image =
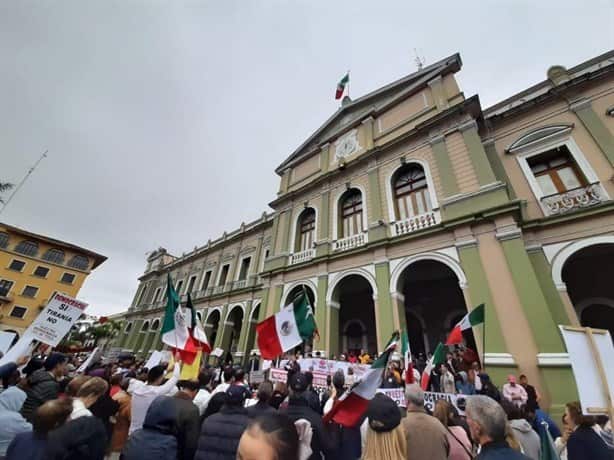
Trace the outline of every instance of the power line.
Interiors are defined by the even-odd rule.
[[[21,188],[32,173],[38,166],[43,159],[47,157],[48,150],[45,150],[44,152],[34,165],[29,169],[23,178],[16,187],[0,209],[0,215],[6,207]]]

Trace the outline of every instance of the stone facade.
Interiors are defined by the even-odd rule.
[[[163,249],[151,255],[133,303],[125,316],[125,333],[119,337],[119,346],[144,354],[159,344],[159,328],[164,304],[154,291],[164,285],[168,272],[184,291],[190,282],[195,304],[216,344],[241,359],[254,348],[254,323],[280,310],[303,285],[312,293],[320,337],[312,346],[330,357],[348,349],[369,348],[373,352],[381,349],[395,330],[408,328],[413,349],[429,352],[469,308],[485,303],[486,327],[467,339],[484,357],[486,369],[501,384],[506,374],[523,372],[541,389],[546,403],[556,414],[577,392],[557,324],[581,324],[613,329],[614,293],[603,276],[586,277],[584,267],[596,262],[599,273],[614,273],[611,255],[614,247],[614,185],[611,178],[614,161],[614,51],[568,69],[552,66],[546,80],[483,111],[478,96],[464,97],[454,77],[461,67],[460,55],[454,55],[353,101],[346,99],[338,110],[275,170],[281,178],[278,195],[270,204],[274,213],[181,257],[170,257]],[[242,257],[251,257],[246,279],[238,279]],[[230,267],[225,285],[219,286],[225,263]],[[203,288],[206,271],[212,270],[211,282]]]

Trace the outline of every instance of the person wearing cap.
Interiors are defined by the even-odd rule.
[[[24,417],[30,422],[32,422],[36,409],[46,402],[57,398],[60,390],[59,380],[66,375],[68,357],[61,353],[53,352],[46,358],[43,368],[33,372],[28,379],[27,398],[23,405],[21,412]]]
[[[308,458],[311,460],[320,460],[323,454],[326,458],[333,452],[334,447],[332,442],[324,428],[321,416],[309,406],[306,394],[309,384],[309,378],[303,373],[299,372],[294,374],[289,382],[290,393],[288,407],[284,409],[280,409],[280,412],[286,414],[293,423],[301,419],[307,420],[310,424],[313,432],[311,443],[312,455]]]
[[[226,400],[220,411],[206,418],[202,425],[194,460],[235,460],[240,439],[249,422],[248,413],[244,406],[245,401],[250,392],[242,385],[230,385],[226,390]]]
[[[427,414],[424,408],[424,393],[418,384],[411,384],[406,387],[405,393],[407,408],[407,413],[402,423],[407,442],[407,460],[448,460],[449,446],[447,434],[447,430],[439,420],[432,416]]]
[[[526,390],[520,385],[516,384],[516,377],[510,374],[508,377],[508,383],[504,384],[502,390],[503,397],[517,406],[520,407],[527,403],[528,397]]]
[[[389,460],[405,460],[407,457],[407,442],[404,431],[401,425],[401,413],[396,403],[390,398],[382,393],[377,393],[374,398],[370,401],[367,409],[366,418],[361,427],[362,455],[361,459],[366,460],[386,459]]]

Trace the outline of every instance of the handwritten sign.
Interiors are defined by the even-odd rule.
[[[69,331],[72,325],[76,322],[89,304],[57,292],[50,300],[44,310],[40,313],[27,330],[33,338],[53,347],[57,346],[62,339]]]

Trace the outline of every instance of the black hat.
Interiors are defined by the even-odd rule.
[[[244,401],[248,396],[249,392],[245,386],[241,384],[231,384],[226,391],[227,398],[226,403],[232,405],[243,405]]]
[[[377,393],[373,399],[369,403],[367,410],[367,415],[370,428],[377,432],[387,432],[392,430],[400,424],[401,420],[401,414],[398,406],[391,398],[381,393]]]
[[[62,364],[68,360],[67,356],[61,353],[57,352],[52,352],[46,359],[44,363],[44,368],[49,371],[55,368],[58,364]]]
[[[293,391],[298,392],[303,392],[307,390],[309,383],[308,377],[303,373],[298,372],[293,375],[290,381],[290,387]]]

